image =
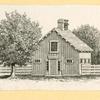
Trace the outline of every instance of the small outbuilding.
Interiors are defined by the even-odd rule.
[[[80,64],[91,64],[91,53],[93,50],[86,44],[75,35],[68,29],[68,20],[64,19],[60,19],[57,21],[58,25],[57,28],[52,29],[51,31],[40,39],[38,44],[38,48],[33,54],[33,66],[32,75],[35,76],[77,76],[81,75],[81,69]]]

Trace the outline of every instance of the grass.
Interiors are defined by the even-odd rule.
[[[62,77],[64,76],[60,77],[53,77],[39,76],[34,76],[28,75],[24,75],[22,76],[20,75],[16,77],[19,79],[23,79],[23,80],[27,79],[32,80],[53,80],[51,79],[62,81],[68,81],[73,80],[77,81],[84,80],[93,80],[100,77],[100,76],[89,75],[79,76],[66,76]]]
[[[82,81],[86,80],[84,81],[94,80],[98,78],[100,78],[100,75],[96,76],[98,75],[90,75],[76,76],[60,76],[56,77],[52,76],[39,76],[25,75],[18,75],[13,79],[19,79],[24,80],[28,79],[29,80],[36,80],[37,81],[46,80],[50,81],[48,80],[55,80],[63,82],[66,81],[66,82],[69,81],[79,81],[82,80],[80,81],[84,80]],[[12,79],[14,78],[10,78],[12,77],[5,75],[7,76],[1,76],[0,79]]]

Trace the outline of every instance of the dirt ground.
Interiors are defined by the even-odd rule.
[[[20,78],[13,79],[9,78],[4,79],[0,79],[0,90],[100,90],[100,76],[98,77],[90,77],[86,78],[88,77],[76,78],[35,78],[31,79],[25,78],[24,79]]]

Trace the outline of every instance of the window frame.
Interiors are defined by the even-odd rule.
[[[91,64],[91,59],[88,59],[88,64]]]
[[[73,64],[73,61],[74,62],[72,58],[68,58],[66,61],[67,64]],[[68,62],[68,60],[71,60],[72,62]]]
[[[82,65],[83,61],[83,60],[84,59],[80,58],[80,62]]]
[[[59,51],[59,44],[58,40],[51,40],[50,43],[50,53],[58,53]],[[51,43],[53,42],[57,42],[57,51],[51,51]]]
[[[36,64],[40,64],[41,63],[41,59],[39,58],[35,59],[34,60],[35,65]],[[36,60],[39,60],[39,62],[36,62]]]
[[[80,64],[91,64],[91,59],[89,58],[80,58]],[[82,63],[81,61],[82,59]]]
[[[84,64],[87,64],[87,58],[84,58]]]

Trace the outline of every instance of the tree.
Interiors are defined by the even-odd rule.
[[[100,64],[100,48],[99,50],[100,46],[100,31],[96,28],[94,28],[94,27],[87,24],[86,25],[82,25],[76,29],[73,30],[73,33],[88,45],[94,50],[92,53],[92,63],[95,64]]]
[[[37,48],[37,43],[39,39],[41,36],[41,29],[38,23],[33,21],[32,21],[28,18],[27,17],[25,13],[24,14],[20,14],[16,11],[15,11],[8,13],[6,11],[5,16],[6,14],[6,19],[1,20],[0,23],[0,60],[4,63],[6,64],[4,65],[12,66],[12,70],[11,74],[12,76],[14,66],[16,65],[14,64],[17,64],[21,66],[27,64],[25,63],[31,61],[31,58],[32,52],[36,50]]]

